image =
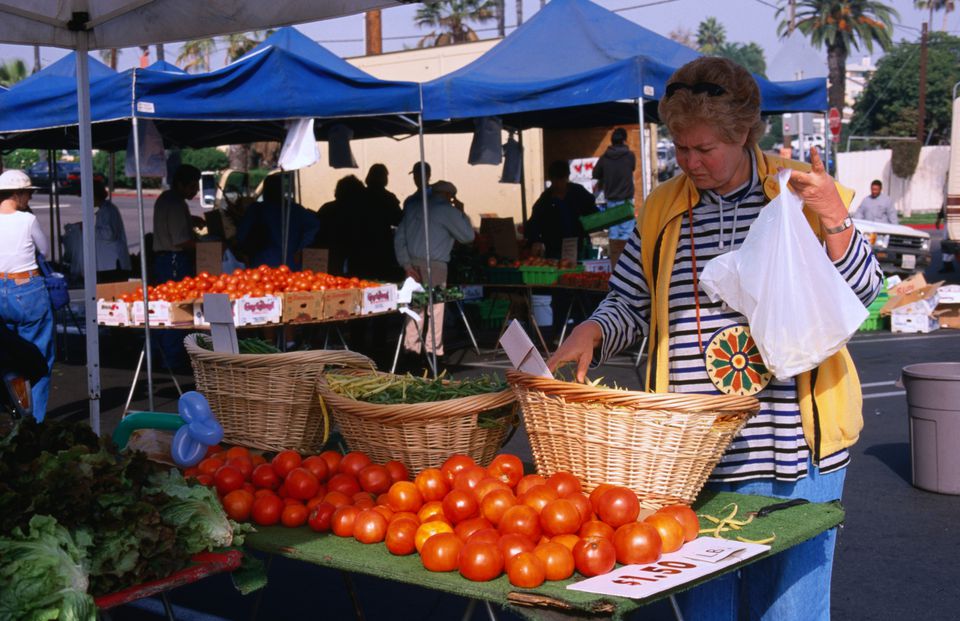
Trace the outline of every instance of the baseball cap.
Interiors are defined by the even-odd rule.
[[[0,191],[21,190],[33,190],[40,189],[36,186],[32,185],[31,181],[28,175],[21,170],[15,169],[11,169],[3,172],[0,176]]]
[[[409,174],[419,174],[420,170],[420,162],[416,162],[413,166]],[[426,173],[428,177],[431,173],[431,167],[428,163],[424,162],[423,165]]]
[[[451,195],[451,196],[455,196],[457,192],[456,186],[452,182],[441,180],[435,183],[431,186],[434,191],[439,192],[447,193]]]

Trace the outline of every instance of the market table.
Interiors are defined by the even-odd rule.
[[[548,582],[535,589],[519,589],[510,585],[505,575],[488,582],[470,582],[456,573],[435,573],[425,570],[416,554],[404,557],[392,556],[383,545],[364,545],[350,538],[341,538],[331,534],[319,535],[305,528],[292,529],[277,527],[262,528],[246,537],[246,545],[256,550],[326,567],[399,581],[503,606],[520,615],[534,618],[542,611],[562,611],[569,617],[587,617],[602,615],[617,619],[641,607],[717,576],[783,551],[842,523],[845,514],[838,501],[827,503],[814,503],[793,507],[754,520],[735,533],[747,539],[760,540],[776,535],[768,552],[724,569],[710,576],[643,599],[629,599],[568,590],[567,585],[584,579],[578,575],[566,581]],[[730,503],[738,504],[740,516],[778,502],[783,499],[728,493],[703,492],[694,507],[699,514],[726,515],[731,511]],[[711,523],[702,519],[702,527],[709,527]]]

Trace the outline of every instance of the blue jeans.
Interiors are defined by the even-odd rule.
[[[608,232],[608,239],[628,240],[636,226],[636,220],[632,219],[622,223],[610,226]],[[602,209],[603,210],[609,209],[618,206],[627,202],[626,200],[618,200],[614,201],[608,201]]]
[[[827,621],[830,617],[830,588],[837,529],[830,530],[773,556],[750,565],[737,572],[729,573],[678,595],[677,599],[685,619],[692,621],[727,621],[741,619],[772,621]],[[815,503],[841,499],[846,469],[821,475],[816,467],[808,464],[808,476],[794,483],[766,479],[729,483],[708,484],[710,490],[789,498],[805,498]]]
[[[188,276],[194,276],[194,271],[192,257],[192,251],[180,251],[176,252],[161,252],[154,255],[154,282],[159,285],[171,280],[178,281]],[[154,348],[158,348],[162,356],[160,361],[163,366],[173,369],[186,366],[189,361],[183,344],[183,334],[180,330],[151,329],[152,341]]]
[[[0,315],[7,328],[15,332],[21,337],[37,346],[47,361],[48,371],[46,375],[32,386],[33,417],[38,421],[42,421],[45,416],[49,395],[50,370],[54,362],[54,344],[53,339],[54,321],[49,296],[42,277],[34,276],[25,283],[18,286],[14,280],[0,278]]]

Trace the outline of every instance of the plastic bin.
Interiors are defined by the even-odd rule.
[[[524,284],[537,285],[551,285],[556,283],[560,273],[558,268],[547,266],[530,266],[522,265],[519,269],[522,275],[522,280]]]
[[[901,380],[905,388],[907,397],[913,486],[926,490],[946,494],[960,494],[960,362],[941,362],[909,365],[903,368]]]
[[[580,217],[581,224],[586,232],[592,232],[608,228],[611,226],[634,219],[634,206],[631,200],[617,206],[609,208],[598,213]]]
[[[553,325],[552,295],[531,295],[532,303],[532,311],[537,324],[541,327],[548,327]]]

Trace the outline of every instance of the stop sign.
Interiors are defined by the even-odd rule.
[[[836,106],[829,109],[828,118],[828,122],[831,133],[835,136],[839,136],[841,128],[841,116]]]

